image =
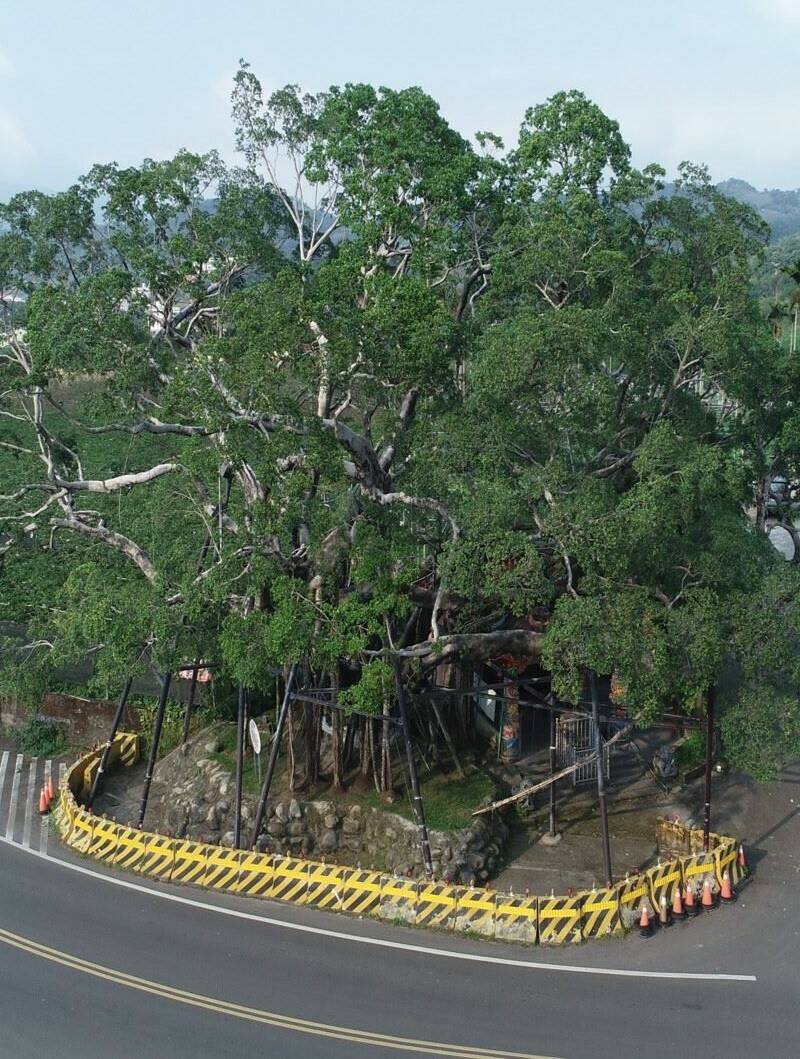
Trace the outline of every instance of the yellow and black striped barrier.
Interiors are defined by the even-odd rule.
[[[682,886],[682,863],[679,858],[665,863],[660,862],[654,867],[649,869],[646,873],[650,890],[650,896],[654,909],[659,910],[663,896],[668,906],[672,907],[675,889]]]
[[[495,899],[495,938],[499,940],[517,941],[529,944],[536,944],[538,929],[538,899],[533,896],[497,893]]]
[[[427,881],[418,883],[415,924],[451,928],[456,914],[458,895],[457,889],[448,884]]]
[[[380,919],[403,922],[412,924],[416,923],[416,916],[418,885],[416,881],[392,876],[382,876],[379,912]]]
[[[619,893],[619,886],[609,888],[594,889],[583,894],[581,906],[581,934],[584,939],[606,936],[620,932],[623,928],[620,916]]]
[[[135,764],[140,759],[141,753],[141,739],[139,735],[135,733],[120,733],[119,740],[119,758],[123,765],[129,767]]]
[[[341,911],[360,916],[368,915],[375,916],[380,916],[382,884],[382,876],[377,872],[358,869],[349,869],[344,880],[344,886]]]
[[[582,899],[580,895],[570,896],[552,896],[548,898],[538,898],[539,944],[557,944],[576,943],[582,940],[581,928],[582,906]]]
[[[474,933],[493,938],[495,934],[495,919],[496,907],[495,894],[485,889],[471,888],[466,888],[458,891],[455,919],[453,929],[459,932]]]
[[[342,905],[344,890],[348,869],[340,866],[323,863],[309,862],[307,884],[307,889],[302,902],[307,905],[338,911]]]
[[[271,855],[257,852],[242,853],[238,880],[232,888],[235,893],[250,896],[271,897],[272,883],[275,872],[274,859]]]
[[[432,880],[417,881],[365,870],[263,853],[242,851],[144,832],[93,815],[79,805],[76,798],[84,795],[100,760],[97,749],[76,763],[61,784],[54,816],[61,837],[72,849],[120,868],[165,881],[190,884],[232,893],[291,902],[361,916],[372,916],[528,944],[563,944],[609,935],[637,923],[643,901],[657,910],[663,895],[670,905],[678,884],[700,885],[707,875],[718,890],[726,871],[733,887],[740,883],[744,873],[738,862],[738,843],[730,837],[712,834],[708,853],[702,851],[703,831],[660,820],[658,836],[694,852],[657,865],[645,873],[612,886],[567,896],[538,897],[456,886]],[[139,756],[139,737],[120,732],[112,746],[111,759],[130,764]]]

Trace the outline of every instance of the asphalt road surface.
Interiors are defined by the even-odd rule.
[[[795,1058],[800,1052],[799,940],[800,770],[788,771],[780,782],[760,791],[748,818],[757,874],[736,903],[645,941],[636,936],[562,949],[513,947],[394,927],[263,901],[240,899],[140,881],[71,857],[51,835],[46,850],[38,840],[24,844],[25,812],[19,779],[13,828],[8,832],[9,768],[0,787],[0,1057],[250,1056],[324,1058],[415,1055],[481,1057],[517,1055],[563,1059],[661,1059],[678,1056]]]

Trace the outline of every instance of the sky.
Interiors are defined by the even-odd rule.
[[[735,175],[759,187],[800,187],[800,138],[796,133],[797,90],[800,67],[800,0],[445,0],[226,0],[0,0],[0,200],[32,186],[47,191],[63,189],[96,162],[116,161],[123,165],[169,156],[182,147],[201,151],[217,147],[230,162],[235,160],[229,101],[231,79],[241,57],[248,61],[267,91],[292,82],[311,92],[347,82],[364,81],[396,88],[418,84],[436,98],[446,119],[464,135],[490,129],[512,144],[525,110],[562,89],[579,88],[619,122],[637,165],[658,161],[671,173],[682,159],[707,163],[715,181]]]

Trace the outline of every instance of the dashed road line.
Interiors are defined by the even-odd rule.
[[[6,840],[13,841],[20,780],[24,755],[18,754],[16,758],[13,775],[6,831]]]
[[[31,842],[31,834],[33,811],[33,799],[36,788],[37,758],[33,758],[30,763],[28,771],[28,776],[26,796],[22,843],[26,848],[30,848]]]

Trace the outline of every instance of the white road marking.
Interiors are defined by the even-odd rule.
[[[404,951],[421,955],[510,967],[525,970],[541,970],[618,977],[700,981],[724,981],[757,982],[756,975],[720,973],[654,971],[584,966],[519,960],[415,945],[384,939],[358,935],[272,918],[212,904],[153,889],[130,881],[96,871],[31,849],[25,850],[19,843],[0,837],[0,841],[4,841],[34,856],[40,857],[63,868],[127,889],[176,903],[235,918],[293,931],[327,937],[332,939]]]
[[[2,753],[2,758],[0,758],[0,805],[2,802],[3,794],[4,792],[5,778],[10,752],[7,750]]]
[[[25,808],[22,843],[26,848],[30,847],[33,808],[33,802],[36,795],[36,778],[38,759],[32,757],[29,767],[26,791]]]
[[[24,756],[19,753],[16,757],[15,767],[13,775],[9,809],[8,814],[6,832],[6,840],[13,840],[20,778]]]

